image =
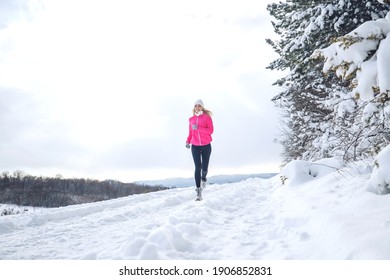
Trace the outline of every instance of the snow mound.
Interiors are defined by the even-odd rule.
[[[289,180],[289,186],[299,185],[313,180],[316,178],[320,178],[328,174],[336,171],[344,167],[344,163],[343,163],[341,158],[327,158],[312,162],[300,160],[295,160],[288,163],[281,171],[284,176]]]
[[[390,167],[390,146],[387,146],[378,154],[375,161],[374,168],[368,183],[368,188],[377,192],[380,194],[386,194],[390,193],[390,171],[389,173]]]

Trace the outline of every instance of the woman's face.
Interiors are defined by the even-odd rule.
[[[198,112],[203,110],[202,106],[197,104],[197,105],[194,106],[196,114],[197,112],[198,114]]]

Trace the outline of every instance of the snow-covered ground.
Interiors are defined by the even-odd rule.
[[[367,187],[372,169],[366,164],[354,164],[338,170],[330,169],[325,173],[317,164],[315,172],[311,170],[311,179],[293,180],[290,175],[292,170],[302,178],[299,174],[297,166],[303,167],[302,162],[296,162],[294,168],[285,168],[284,173],[291,177],[283,185],[279,175],[269,179],[254,178],[238,183],[211,185],[204,190],[204,201],[196,202],[194,188],[179,188],[95,203],[49,209],[17,215],[0,217],[0,259],[172,259],[235,259],[248,260],[263,259],[274,260],[297,259],[305,260],[310,259],[390,259],[390,195],[377,195]]]

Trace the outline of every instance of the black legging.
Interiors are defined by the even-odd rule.
[[[210,144],[203,146],[194,146],[193,144],[191,149],[194,162],[195,166],[195,177],[196,187],[200,188],[201,182],[201,178],[205,180],[207,175],[210,156],[212,149]]]

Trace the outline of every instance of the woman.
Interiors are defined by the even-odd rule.
[[[192,154],[195,166],[195,179],[197,196],[197,200],[202,200],[202,190],[206,185],[208,168],[211,151],[211,144],[212,139],[211,135],[213,132],[213,124],[211,116],[212,114],[209,110],[205,109],[202,100],[197,100],[194,105],[193,112],[193,116],[189,120],[189,132],[186,143],[186,147],[189,148],[191,147]]]

